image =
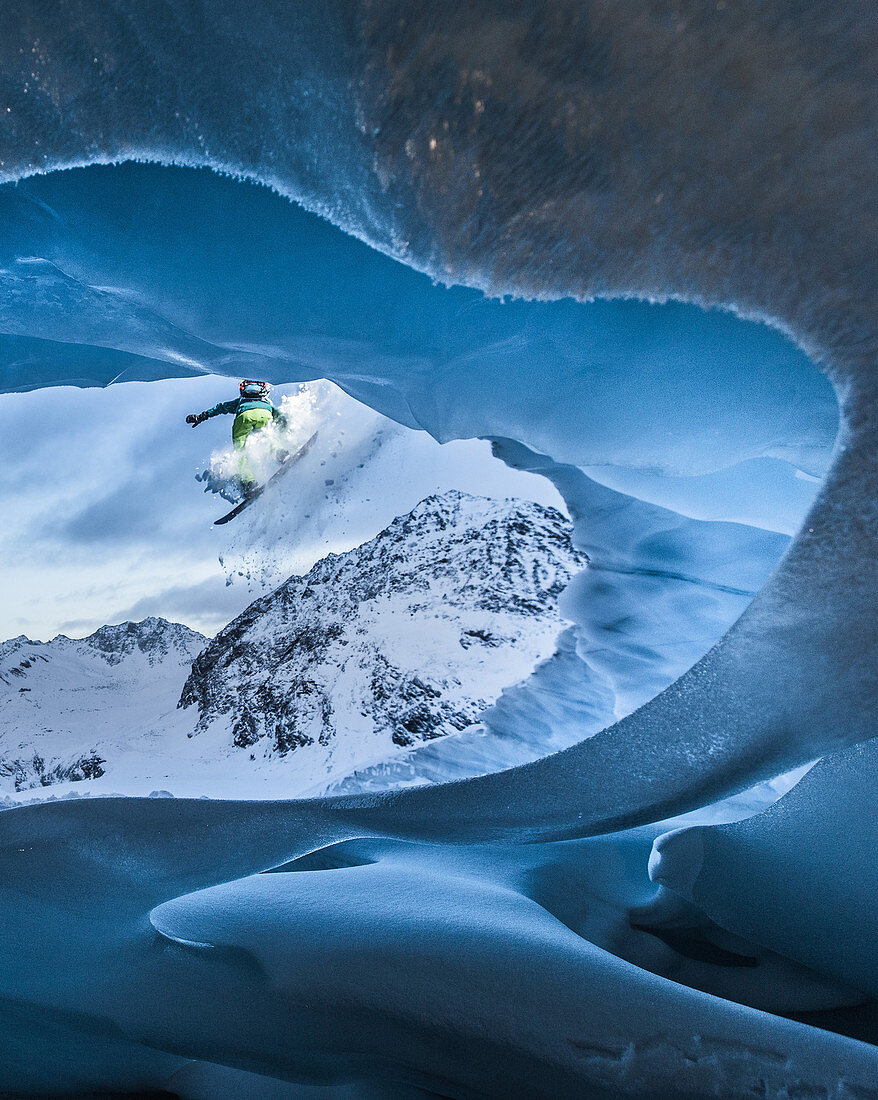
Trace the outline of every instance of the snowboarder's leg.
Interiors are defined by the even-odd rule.
[[[279,440],[272,434],[271,442],[272,452],[272,456],[280,466],[289,458],[291,451]]]
[[[240,413],[236,416],[232,426],[232,434],[233,444],[238,456],[238,468],[237,475],[245,492],[251,491],[255,485],[256,479],[247,461],[246,448],[247,441],[252,433],[265,427],[272,419],[271,413],[267,410],[259,409],[251,409]]]

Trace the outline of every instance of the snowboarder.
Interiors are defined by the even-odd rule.
[[[234,448],[238,455],[236,480],[245,499],[254,493],[257,487],[256,479],[248,463],[245,448],[247,441],[252,434],[262,431],[268,424],[275,423],[282,429],[287,428],[287,419],[269,398],[271,386],[264,381],[245,380],[240,383],[240,398],[220,403],[208,410],[187,416],[185,421],[195,427],[207,419],[220,414],[234,414],[235,418],[232,425],[232,439]],[[273,448],[278,462],[283,462],[289,453],[275,442]]]

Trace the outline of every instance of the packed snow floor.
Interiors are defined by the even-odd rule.
[[[773,808],[738,824],[689,827],[667,834],[667,823],[589,838],[519,844],[511,817],[495,843],[448,844],[448,826],[429,812],[411,824],[419,839],[394,838],[394,810],[382,798],[310,803],[243,803],[169,799],[87,799],[20,808],[0,814],[4,996],[0,1026],[3,1089],[33,1094],[164,1089],[183,1097],[641,1097],[813,1097],[859,1100],[878,1096],[878,1066],[873,1045],[875,983],[862,968],[869,941],[838,927],[831,889],[839,871],[832,839],[844,825],[852,831],[845,859],[846,905],[867,917],[878,883],[861,812],[878,810],[865,776],[877,753],[860,748],[816,767]],[[714,821],[748,812],[741,803],[701,815]]]

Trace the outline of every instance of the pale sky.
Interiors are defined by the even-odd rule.
[[[331,550],[343,550],[370,537],[429,493],[454,488],[490,496],[519,496],[562,507],[555,489],[542,478],[509,470],[490,456],[488,443],[470,441],[439,445],[424,433],[400,428],[326,384],[294,401],[306,403],[301,430],[321,429],[313,454],[283,477],[270,501],[267,494],[239,520],[218,529],[210,524],[229,507],[220,498],[204,493],[194,476],[214,452],[227,446],[232,417],[216,417],[194,430],[184,423],[185,415],[237,395],[235,379],[211,377],[121,384],[102,389],[57,388],[0,396],[0,507],[6,520],[0,528],[0,554],[3,560],[0,640],[23,634],[43,641],[59,633],[82,637],[103,624],[159,615],[213,634],[263,591]],[[298,393],[297,385],[274,389],[275,400]]]

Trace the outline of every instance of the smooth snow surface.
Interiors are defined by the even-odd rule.
[[[654,933],[629,923],[656,895],[645,868],[655,829],[560,844],[460,847],[369,839],[338,843],[358,828],[326,803],[243,803],[161,799],[99,799],[47,804],[0,814],[5,929],[14,930],[27,914],[28,930],[3,968],[7,995],[18,1002],[4,1020],[4,1047],[18,1055],[3,1068],[10,1089],[163,1088],[194,1096],[212,1078],[217,1096],[236,1096],[242,1078],[210,1068],[218,1062],[253,1074],[340,1087],[327,1095],[342,1097],[353,1082],[364,1081],[380,1096],[405,1087],[445,1096],[678,1095],[744,1097],[759,1080],[765,1096],[824,1095],[851,1100],[874,1094],[875,1056],[869,1044],[772,1014],[781,1006],[792,1013],[866,1001],[866,996],[741,940],[718,947],[695,928],[670,948]],[[58,1008],[35,1018],[23,1004],[38,991]],[[28,1059],[23,1034],[42,1046],[38,1065]],[[179,1072],[192,1059],[209,1064],[200,1072]],[[713,980],[713,995],[686,985]],[[322,849],[290,863],[317,840]]]
[[[521,714],[564,724],[581,701],[582,663],[601,669],[621,720],[554,756],[464,783],[274,804],[112,800],[28,807],[1,814],[5,1089],[34,1091],[167,1088],[189,1059],[308,1084],[357,1082],[452,1096],[756,1096],[870,1100],[878,1093],[874,1011],[856,955],[875,954],[874,921],[863,894],[875,848],[875,818],[865,801],[837,804],[849,768],[874,776],[873,753],[852,747],[874,737],[878,698],[878,267],[877,9],[851,0],[803,4],[537,0],[518,5],[372,0],[148,5],[139,0],[54,6],[14,0],[3,9],[1,330],[5,389],[213,372],[293,381],[326,376],[386,415],[439,438],[494,437],[514,464],[544,471],[562,492],[591,566],[569,594],[572,631],[549,680],[528,680]],[[600,836],[684,811],[823,755],[819,771],[753,824],[679,834],[658,847],[673,897],[656,914],[645,870],[650,831]],[[790,464],[774,483],[779,517],[747,497],[770,479],[768,461]],[[333,225],[288,208],[277,195],[197,171],[206,167],[265,184]],[[298,873],[253,874],[343,842]],[[794,472],[821,480],[807,515]],[[618,891],[594,902],[606,853]],[[663,608],[694,631],[662,638]],[[428,279],[535,299],[506,302]],[[580,468],[609,467],[600,493]],[[771,531],[795,533],[777,560]],[[727,632],[704,653],[710,622]],[[621,489],[649,497],[644,512]],[[744,538],[726,523],[758,525]]]
[[[878,743],[873,740],[821,760],[782,801],[764,813],[742,823],[673,832],[657,841],[651,865],[651,878],[693,902],[720,926],[852,985],[878,997],[878,955],[875,951],[875,902],[878,895],[878,874],[874,857],[878,816],[878,791],[874,782]]]

